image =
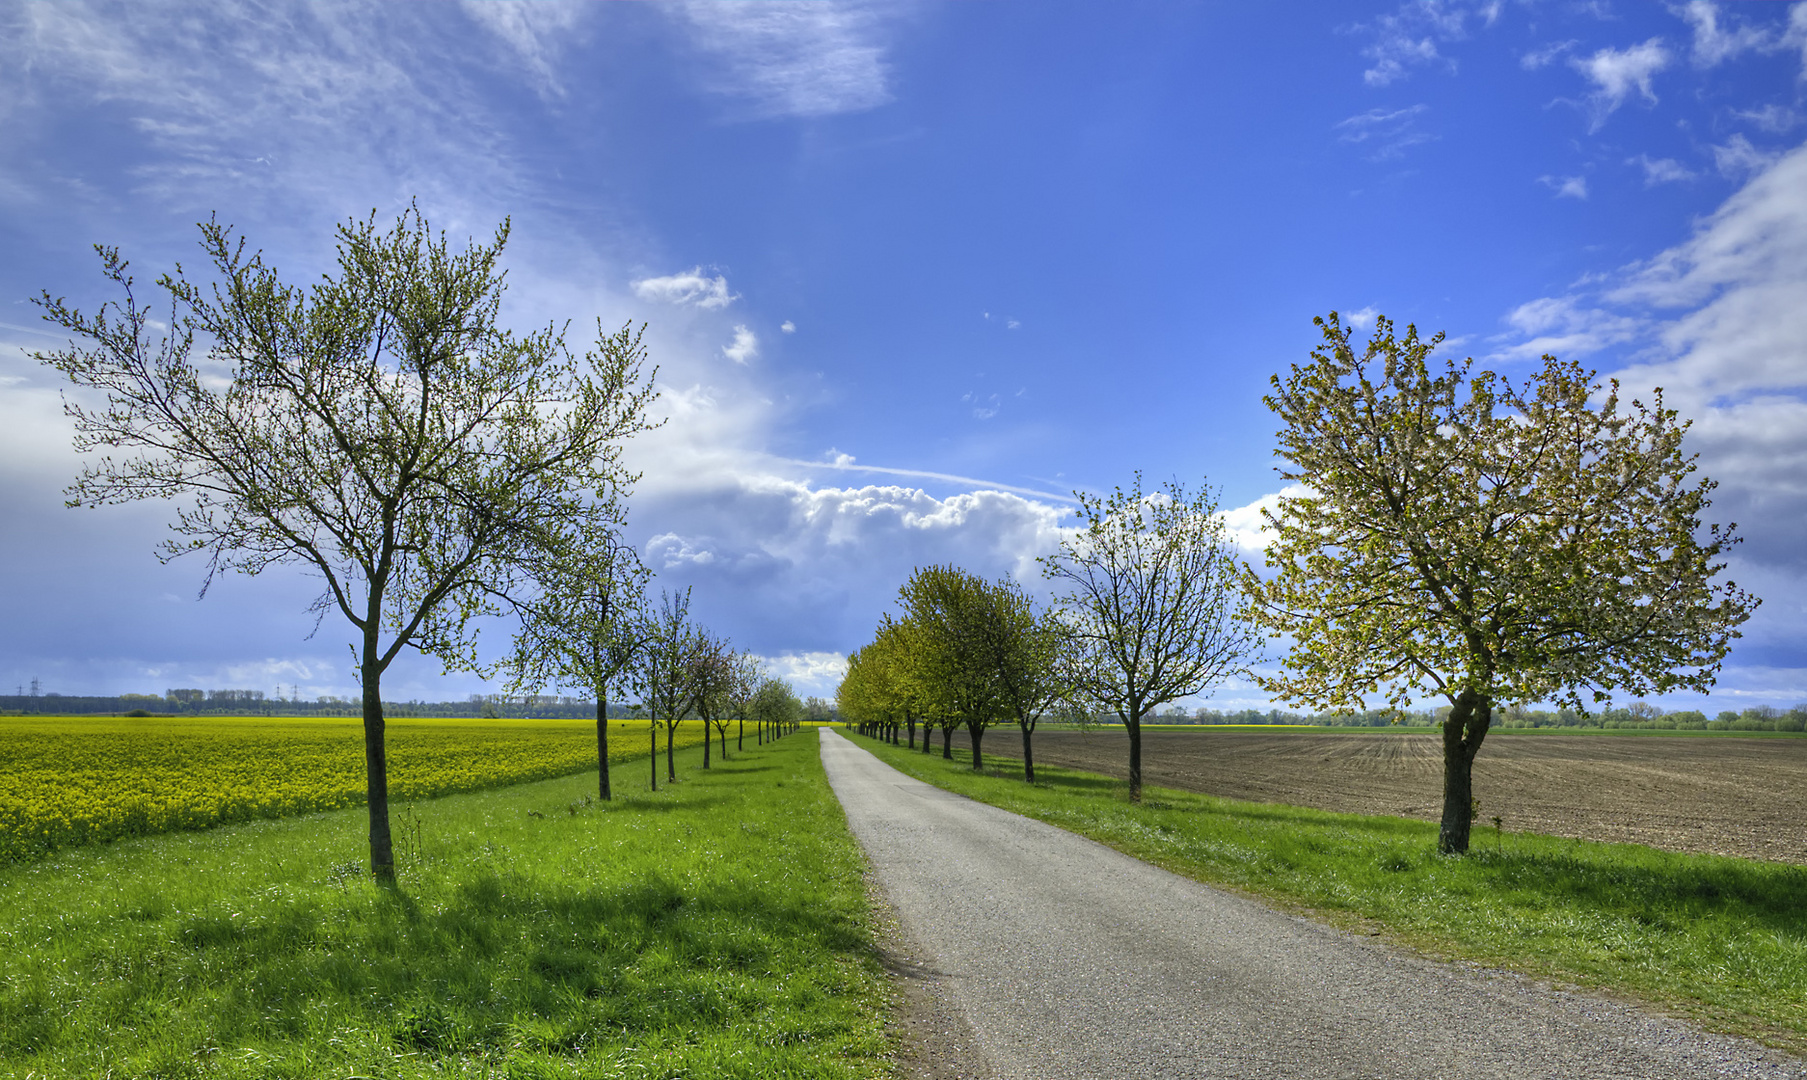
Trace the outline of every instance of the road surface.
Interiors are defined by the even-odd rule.
[[[1581,1078],[1807,1078],[1807,1063],[1748,1041],[1712,1034],[1617,1003],[1551,990],[1509,974],[1428,961],[1376,940],[1337,931],[1192,882],[1068,832],[946,792],[901,774],[831,729],[822,728],[821,747],[827,774],[918,964],[932,975],[939,998],[969,1024],[978,1066],[997,1080],[1076,1078],[1256,1078],[1577,1080]]]

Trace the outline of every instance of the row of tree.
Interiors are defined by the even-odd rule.
[[[1157,707],[1240,674],[1283,700],[1318,710],[1364,712],[1371,697],[1400,712],[1428,696],[1443,697],[1444,804],[1438,847],[1447,853],[1467,850],[1473,815],[1472,764],[1499,712],[1553,700],[1578,714],[1620,692],[1632,695],[1708,689],[1757,599],[1720,575],[1735,529],[1702,521],[1713,487],[1682,448],[1688,426],[1662,399],[1622,401],[1616,385],[1550,355],[1522,384],[1466,361],[1433,359],[1443,341],[1380,318],[1363,349],[1334,312],[1319,321],[1324,345],[1273,383],[1265,402],[1282,419],[1278,452],[1289,487],[1264,515],[1265,569],[1242,564],[1209,495],[1189,496],[1175,484],[1144,494],[1140,480],[1102,500],[1081,495],[1082,525],[1041,565],[1056,593],[1051,620],[1039,619],[1023,598],[1019,623],[998,620],[983,604],[924,600],[959,591],[1021,598],[1010,582],[989,585],[952,568],[919,569],[899,596],[905,615],[854,656],[842,701],[869,726],[899,716],[960,716],[972,732],[976,769],[980,734],[992,715],[1008,715],[996,626],[1034,627],[1050,655],[1030,702],[1115,712],[1129,732],[1131,797],[1140,791],[1140,720]],[[1277,671],[1257,665],[1269,639],[1287,643]]]
[[[116,296],[90,315],[45,292],[38,301],[46,319],[75,338],[67,348],[34,354],[74,385],[65,402],[78,451],[95,452],[67,493],[70,506],[101,506],[148,498],[176,500],[164,559],[195,553],[207,557],[205,587],[222,571],[256,574],[277,564],[299,564],[321,581],[316,620],[336,611],[350,624],[363,716],[371,865],[378,880],[393,880],[382,678],[408,649],[435,657],[450,669],[495,674],[477,655],[475,624],[482,617],[519,617],[520,630],[508,668],[518,691],[552,684],[595,694],[601,794],[608,798],[607,719],[609,693],[633,686],[669,735],[688,717],[700,717],[725,737],[727,718],[754,720],[759,739],[794,727],[798,706],[788,688],[759,676],[749,658],[691,624],[688,593],[651,611],[644,597],[648,575],[621,541],[628,495],[639,478],[622,461],[627,440],[660,425],[649,418],[657,369],[647,370],[641,328],[597,329],[594,347],[579,357],[566,346],[566,325],[516,333],[501,322],[507,220],[490,241],[453,245],[412,206],[389,227],[357,219],[338,227],[337,268],[305,287],[291,283],[217,219],[199,226],[210,279],[190,278],[181,267],[156,279],[162,307],[144,302],[118,249],[95,247]]]

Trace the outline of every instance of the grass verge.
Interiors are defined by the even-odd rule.
[[[363,809],[128,840],[0,870],[0,1075],[178,1077],[864,1077],[884,1074],[886,983],[871,951],[862,857],[822,773],[815,738],[797,737],[746,752],[703,773],[697,749],[680,754],[680,782],[649,793],[642,760],[616,769],[614,803],[589,802],[596,777],[581,775],[398,807],[400,887],[385,890],[362,875]]]
[[[1036,784],[1024,784],[1021,761],[987,755],[987,771],[974,774],[969,753],[957,748],[955,761],[854,736],[856,743],[912,776],[963,795],[1076,832],[1195,880],[1247,892],[1444,958],[1468,960],[1640,1000],[1723,1031],[1747,1035],[1798,1053],[1807,1052],[1807,868],[1721,857],[1673,854],[1636,845],[1587,842],[1481,828],[1467,857],[1436,854],[1437,824],[1402,818],[1344,814],[1147,787],[1141,805],[1128,802],[1126,783],[1099,775],[1038,764]]]

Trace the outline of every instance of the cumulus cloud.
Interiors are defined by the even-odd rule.
[[[795,333],[796,327],[793,321],[787,319],[781,324],[780,329],[782,333],[789,334]]]
[[[1592,128],[1596,131],[1635,89],[1648,102],[1655,103],[1657,98],[1653,88],[1653,77],[1670,64],[1672,57],[1659,36],[1620,51],[1607,46],[1587,58],[1571,58],[1570,65],[1596,87],[1587,99],[1593,116]]]
[[[704,276],[701,266],[666,276],[644,278],[631,282],[631,290],[641,299],[656,302],[693,306],[707,310],[725,308],[740,297],[732,293],[724,276],[718,274],[713,277]]]
[[[728,345],[722,347],[722,354],[736,363],[743,365],[760,354],[757,336],[746,325],[735,325],[733,341]]]
[[[874,5],[821,0],[810,3],[721,3],[714,0],[690,0],[667,9],[687,25],[699,46],[716,62],[706,84],[710,90],[743,101],[754,116],[816,117],[871,109],[891,101],[885,43],[885,10]]]
[[[1762,168],[1737,192],[1698,224],[1688,240],[1567,296],[1545,297],[1520,306],[1506,317],[1518,342],[1503,351],[1510,358],[1545,352],[1586,355],[1617,344],[1629,363],[1617,372],[1629,394],[1647,395],[1657,386],[1694,424],[1689,437],[1705,474],[1720,481],[1713,518],[1743,522],[1747,543],[1738,550],[1741,582],[1752,566],[1786,568],[1780,587],[1793,594],[1807,589],[1807,551],[1798,543],[1799,523],[1807,518],[1807,323],[1807,173],[1807,146],[1799,147]],[[1771,631],[1754,624],[1750,636],[1772,635],[1781,610],[1766,606],[1758,617]]]

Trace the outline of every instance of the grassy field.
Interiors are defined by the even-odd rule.
[[[362,723],[358,718],[203,718],[31,717],[0,721],[0,860],[36,858],[56,849],[132,836],[363,804],[365,787]],[[386,722],[391,798],[412,799],[567,775],[597,766],[594,720],[400,719]],[[610,757],[616,762],[647,755],[647,721],[617,721],[610,724]],[[698,745],[704,736],[700,722],[680,725],[677,746]]]
[[[1196,880],[1237,889],[1441,956],[1465,959],[1643,1000],[1725,1031],[1747,1034],[1798,1053],[1807,1051],[1807,868],[1721,857],[1671,854],[1636,845],[1594,843],[1480,828],[1469,856],[1436,855],[1436,824],[1406,818],[1340,814],[1148,787],[1142,805],[1130,804],[1122,780],[1038,764],[1036,785],[1023,783],[1021,762],[986,755],[987,772],[975,775],[963,749],[952,763],[940,757],[857,738],[885,761],[930,783],[1073,831]]]
[[[358,808],[87,846],[0,870],[0,1075],[24,1077],[739,1077],[851,1078],[884,1074],[886,985],[870,949],[862,858],[822,774],[814,733],[802,733],[701,772],[699,749],[679,755],[681,782],[648,792],[643,761],[615,769],[615,802],[594,804],[595,773],[423,801],[397,808],[400,886],[385,890],[360,873],[365,815]]]

